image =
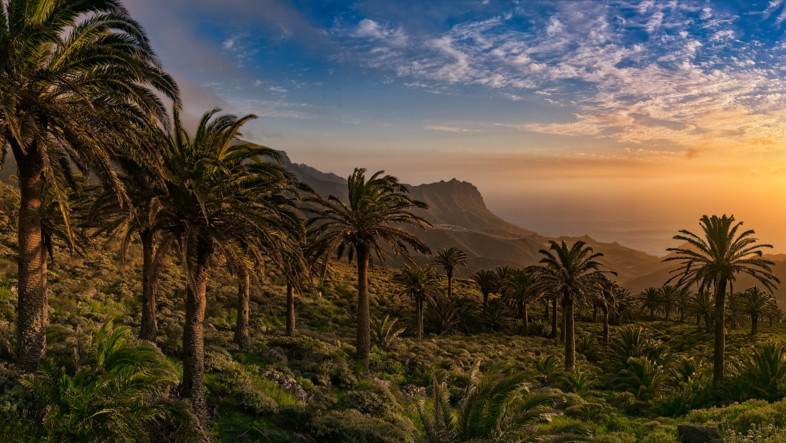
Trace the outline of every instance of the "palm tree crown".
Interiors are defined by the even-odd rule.
[[[492,270],[481,269],[474,274],[472,278],[478,287],[483,296],[483,304],[486,305],[490,294],[498,290],[499,286],[499,280],[495,272]]]
[[[470,264],[465,252],[455,247],[450,247],[439,251],[434,258],[434,263],[437,265],[442,267],[446,274],[448,281],[448,297],[452,297],[452,282],[456,268],[460,266],[465,267]]]

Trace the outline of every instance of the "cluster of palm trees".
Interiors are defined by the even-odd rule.
[[[693,293],[689,287],[676,287],[668,284],[658,288],[648,288],[641,292],[638,298],[638,304],[641,313],[646,315],[650,321],[655,320],[656,314],[661,315],[663,320],[671,320],[670,314],[676,312],[678,316],[677,321],[683,322],[690,318],[695,318],[696,324],[704,323],[706,330],[709,332],[713,323],[713,310],[714,304],[713,293],[707,290]],[[757,285],[742,292],[731,293],[726,308],[726,318],[727,326],[736,327],[748,321],[751,329],[751,335],[757,335],[759,320],[766,320],[771,323],[782,318],[782,313],[775,299],[771,293],[761,290]]]
[[[56,226],[70,246],[77,246],[83,232],[121,240],[122,250],[137,239],[142,243],[142,313],[139,338],[154,341],[157,333],[156,308],[157,277],[166,255],[178,255],[183,269],[185,292],[182,395],[191,401],[193,414],[204,424],[207,416],[204,382],[204,325],[207,279],[218,258],[238,280],[238,318],[235,340],[240,347],[248,345],[249,286],[264,265],[274,265],[286,278],[289,289],[288,333],[294,333],[293,294],[308,279],[309,271],[335,251],[358,258],[358,358],[367,368],[370,349],[367,272],[372,253],[383,259],[383,243],[406,255],[408,247],[428,251],[418,239],[400,226],[409,223],[426,226],[426,221],[409,211],[427,206],[407,198],[407,188],[381,171],[366,179],[365,170],[357,168],[349,178],[349,202],[308,192],[282,165],[275,150],[239,141],[241,128],[256,116],[235,117],[214,109],[205,113],[192,135],[184,128],[179,112],[181,104],[176,82],[162,70],[143,29],[117,0],[78,2],[38,0],[11,0],[0,5],[0,167],[8,147],[17,162],[21,204],[18,214],[18,255],[17,366],[28,373],[36,372],[45,353],[47,318],[47,253],[52,243],[51,226]],[[172,101],[171,115],[160,97]]]
[[[483,296],[483,304],[487,306],[491,294],[498,293],[503,303],[515,309],[525,335],[529,333],[529,321],[528,306],[537,300],[543,301],[548,311],[548,300],[552,301],[554,309],[552,316],[552,335],[556,337],[557,325],[557,300],[562,308],[562,319],[565,347],[565,371],[572,372],[575,368],[575,343],[574,310],[577,305],[590,306],[597,303],[604,308],[606,322],[605,331],[607,339],[609,314],[617,307],[614,296],[620,289],[606,277],[613,271],[603,270],[597,259],[603,254],[594,252],[592,248],[580,240],[569,246],[564,242],[549,241],[549,248],[540,250],[542,257],[540,265],[518,269],[502,266],[492,270],[483,269],[475,273],[472,278]],[[403,266],[394,276],[394,281],[403,288],[401,293],[412,297],[416,305],[416,329],[418,339],[423,337],[423,313],[425,301],[435,299],[441,292],[436,271],[429,265],[412,265]],[[448,282],[448,297],[452,297],[452,279],[457,266],[468,265],[466,254],[456,248],[446,248],[437,254],[434,262],[445,270]]]

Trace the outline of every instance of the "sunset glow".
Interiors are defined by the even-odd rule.
[[[245,138],[286,151],[294,161],[346,176],[357,166],[385,170],[412,184],[459,178],[477,185],[492,211],[519,225],[547,235],[588,235],[662,255],[678,228],[695,227],[702,213],[733,214],[781,253],[786,252],[786,81],[782,78],[786,68],[786,1],[547,1],[501,2],[490,0],[429,2],[428,9],[420,2],[324,2],[320,4],[241,0],[219,2],[130,0],[127,8],[147,28],[157,51],[180,84],[187,113],[192,120],[212,105],[237,114],[255,112],[262,118],[248,125]]]

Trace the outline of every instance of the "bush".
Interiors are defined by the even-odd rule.
[[[169,400],[168,391],[178,383],[174,366],[150,343],[131,344],[128,340],[129,329],[124,327],[113,329],[112,322],[107,322],[93,334],[87,361],[74,372],[58,367],[49,359],[44,359],[39,376],[24,376],[23,383],[30,388],[40,402],[46,406],[46,411],[38,431],[42,434],[38,438],[61,441],[138,441],[148,439],[152,427],[168,420],[192,427],[194,421],[185,402]]]
[[[342,411],[330,411],[323,415],[316,417],[311,424],[313,434],[320,441],[330,441],[352,443],[388,443],[413,442],[414,428],[410,422],[402,417],[398,422],[391,423],[379,418],[369,416],[354,409],[349,409]]]

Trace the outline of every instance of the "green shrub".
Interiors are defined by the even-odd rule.
[[[317,417],[311,422],[312,433],[320,441],[344,442],[349,443],[389,443],[410,442],[414,441],[414,428],[412,424],[402,418],[399,422],[393,423],[364,414],[354,409],[339,411],[330,411],[323,415]]]
[[[94,333],[87,360],[74,373],[55,365],[51,359],[44,359],[39,376],[24,376],[23,383],[30,388],[40,402],[47,406],[39,431],[43,439],[59,441],[138,441],[147,439],[153,427],[170,420],[190,427],[194,422],[185,403],[168,399],[169,390],[177,384],[176,371],[172,364],[150,343],[133,344],[128,341],[129,329],[125,327],[113,329],[112,322],[107,322]]]

